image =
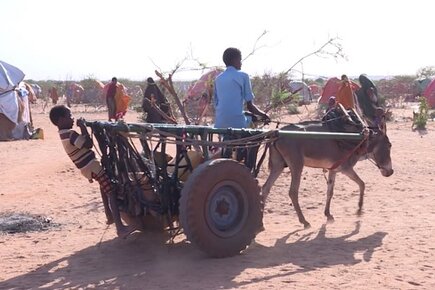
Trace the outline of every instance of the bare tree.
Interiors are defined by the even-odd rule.
[[[327,57],[332,57],[336,59],[341,58],[346,58],[346,55],[344,54],[342,46],[338,37],[335,37],[330,39],[316,50],[302,57],[287,70],[283,74],[288,74],[293,68],[307,58],[312,56]],[[332,49],[332,51],[330,50],[328,49]]]
[[[420,68],[417,72],[417,77],[420,78],[430,78],[434,76],[435,76],[435,66],[428,66]]]

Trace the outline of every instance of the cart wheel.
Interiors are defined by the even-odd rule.
[[[185,184],[181,192],[180,207],[180,221],[188,240],[194,243],[203,251],[213,257],[226,257],[238,254],[251,243],[262,223],[262,215],[260,197],[260,189],[256,180],[245,166],[231,159],[218,159],[207,161],[196,168]]]

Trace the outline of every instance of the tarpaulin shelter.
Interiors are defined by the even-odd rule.
[[[313,98],[313,96],[309,87],[305,82],[301,81],[290,81],[289,84],[289,88],[291,93],[294,94],[299,94],[302,98],[303,103],[307,104],[310,103]]]
[[[312,84],[310,85],[309,86],[309,87],[313,96],[313,98],[317,98],[320,97],[320,96],[322,92],[322,87],[316,84]]]
[[[420,96],[423,95],[423,94],[425,90],[431,82],[433,80],[429,78],[420,78],[422,79],[418,79],[415,81],[416,85],[416,90],[415,94]]]
[[[24,85],[19,86],[25,75],[21,70],[14,66],[0,60],[0,140],[26,139],[30,138],[32,125],[29,105],[28,92]]]
[[[423,93],[423,95],[427,100],[428,104],[430,108],[435,108],[435,79],[433,79],[426,88]]]
[[[213,96],[214,91],[213,88],[214,82],[217,76],[223,72],[223,70],[219,68],[215,68],[202,75],[197,81],[190,86],[184,98],[183,103],[188,114],[193,119],[195,123],[200,123],[207,112]]]
[[[219,74],[224,70],[218,68],[214,69],[213,69],[206,73],[201,76],[187,91],[186,96],[184,100],[187,101],[194,100],[199,98],[205,93],[210,97],[214,81]]]
[[[340,87],[340,84],[341,80],[335,77],[333,77],[328,80],[323,88],[323,90],[321,96],[318,100],[319,105],[320,104],[328,104],[328,101],[331,96],[336,96]],[[352,81],[351,80],[351,85],[354,92],[360,88],[360,85]]]

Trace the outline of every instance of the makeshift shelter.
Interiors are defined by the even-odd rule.
[[[215,68],[204,74],[192,85],[188,89],[184,99],[183,103],[188,114],[192,118],[193,118],[195,123],[201,123],[202,118],[204,117],[207,112],[213,96],[213,85],[216,78],[224,70],[217,68]]]
[[[36,97],[38,98],[42,97],[42,89],[38,84],[34,83],[35,84],[30,84],[30,85],[32,88],[34,92]]]
[[[72,103],[77,104],[81,103],[83,101],[84,89],[80,84],[73,82],[74,83],[67,84],[66,87],[65,94],[67,102],[67,104],[70,108]]]
[[[333,77],[328,80],[323,88],[322,94],[318,100],[318,103],[323,105],[327,105],[328,101],[331,96],[336,96],[339,89],[341,80],[335,77]],[[351,80],[351,85],[354,92],[358,90],[361,86]]]
[[[213,85],[216,78],[223,70],[218,68],[216,68],[202,75],[188,90],[185,97],[184,101],[187,102],[192,100],[196,100],[203,96],[203,94],[207,94],[209,98],[212,94],[213,90]]]
[[[31,119],[28,92],[23,84],[19,85],[26,75],[21,70],[7,63],[0,61],[0,140],[29,139],[32,133],[33,127]]]
[[[419,96],[423,95],[424,92],[431,82],[433,80],[429,78],[422,78],[415,80],[415,82],[416,90],[415,95]]]
[[[305,82],[301,81],[290,81],[289,85],[289,89],[291,94],[298,94],[302,97],[300,101],[305,104],[307,104],[311,102],[313,98],[313,96],[311,92],[311,90]]]
[[[313,98],[316,99],[320,97],[322,92],[322,87],[316,84],[313,84],[309,85],[309,87],[311,91]]]
[[[427,100],[428,104],[430,108],[435,108],[435,79],[433,79],[426,88],[423,93],[423,95]]]

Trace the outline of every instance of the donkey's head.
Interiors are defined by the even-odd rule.
[[[391,176],[394,172],[392,168],[391,154],[391,148],[392,146],[387,135],[383,131],[378,129],[372,130],[369,138],[369,142],[367,150],[368,156],[369,159],[373,160],[383,176],[387,177]]]

